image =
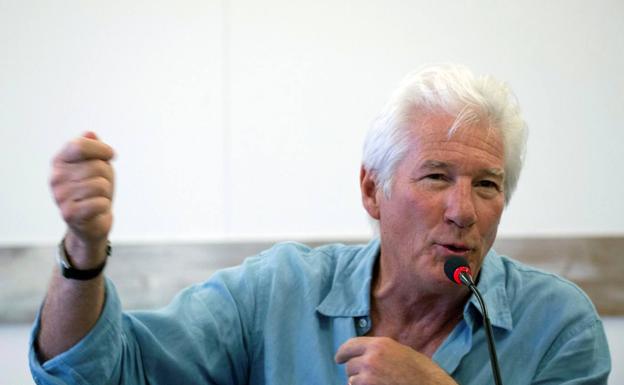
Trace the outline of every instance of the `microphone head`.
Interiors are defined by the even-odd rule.
[[[469,265],[466,259],[462,257],[458,256],[452,256],[444,263],[444,271],[446,275],[451,281],[456,283],[462,286],[463,283],[460,278],[460,273],[464,272],[471,276],[471,270]]]

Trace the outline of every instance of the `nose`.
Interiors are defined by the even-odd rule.
[[[448,194],[446,202],[445,218],[446,222],[454,225],[460,228],[467,228],[475,224],[477,220],[477,215],[471,183],[456,182],[452,187],[447,190]]]

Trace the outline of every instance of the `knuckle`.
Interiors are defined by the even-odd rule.
[[[74,222],[76,214],[75,206],[71,204],[67,204],[62,207],[61,208],[61,213],[64,221],[69,224],[70,223]]]
[[[112,182],[114,182],[115,178],[115,171],[113,167],[109,164],[107,163],[108,168],[109,172],[109,180]]]
[[[371,352],[375,352],[381,349],[383,346],[385,342],[384,339],[386,337],[384,337],[375,338],[375,339],[369,343],[369,349]]]
[[[52,187],[57,186],[60,182],[60,177],[57,171],[55,170],[53,170],[49,178],[49,185]]]
[[[93,160],[90,164],[90,169],[91,173],[95,176],[101,177],[109,181],[112,181],[113,174],[113,170],[111,165],[107,162],[103,160]]]
[[[64,152],[71,155],[81,155],[83,151],[84,145],[84,143],[81,138],[76,138],[68,142],[63,152]]]
[[[72,201],[62,205],[61,212],[66,223],[76,225],[83,225],[91,219],[101,213],[105,212],[109,209],[110,205],[105,202],[110,202],[105,198],[95,198],[87,201],[77,202]]]
[[[114,170],[110,162],[102,160],[101,161],[102,165],[103,163],[104,170],[108,176],[112,178],[114,175]]]
[[[81,163],[78,167],[76,175],[77,174],[80,180],[84,180],[95,177],[101,174],[100,166],[94,161],[89,161],[87,162]]]
[[[384,349],[386,347],[394,342],[395,341],[388,337],[381,337],[375,340],[375,347],[377,351]]]
[[[80,136],[71,140],[70,143],[74,146],[79,149],[83,149],[87,143],[87,139],[84,137]]]
[[[67,197],[67,190],[61,186],[56,186],[52,188],[52,193],[55,200],[58,204],[59,204],[65,201]]]
[[[76,219],[75,223],[80,224],[84,224],[88,222],[95,214],[95,210],[89,205],[85,205],[83,204],[77,209],[77,213],[75,219]]]
[[[390,338],[391,337],[384,337],[386,336],[379,338],[379,342],[382,344],[386,344],[389,343],[393,341],[395,341]]]
[[[62,168],[58,166],[54,166],[56,167],[53,167],[50,174],[49,181],[51,186],[55,186],[61,184],[66,178],[66,174]]]
[[[99,176],[91,179],[83,183],[85,184],[84,188],[88,190],[95,196],[105,196],[109,189],[110,183],[106,178]]]
[[[67,148],[70,156],[75,159],[86,159],[88,152],[88,146],[87,139],[83,137],[79,137],[70,141]]]
[[[97,184],[97,189],[98,195],[108,199],[111,199],[113,195],[113,188],[112,183],[104,178],[102,178],[96,182]]]
[[[371,352],[363,357],[361,363],[363,368],[367,370],[371,370],[374,365],[376,358],[377,355],[375,353]]]
[[[91,182],[91,189],[98,195],[103,195],[107,192],[109,184],[109,182],[103,177],[95,177]]]
[[[357,363],[352,360],[350,360],[345,364],[345,368],[346,372],[350,375],[356,374],[360,369],[360,367],[361,365]]]
[[[374,378],[371,373],[363,372],[365,373],[360,373],[358,376],[360,381],[359,384],[366,385],[370,385],[374,384]]]
[[[63,156],[65,152],[66,148],[63,148],[62,150],[55,154],[53,158],[52,159],[51,164],[54,168],[55,167],[63,162]]]

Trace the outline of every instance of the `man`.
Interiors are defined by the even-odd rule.
[[[449,281],[442,270],[445,262],[455,254],[467,259],[489,309],[504,384],[605,384],[611,366],[603,327],[589,299],[574,285],[558,277],[528,267],[496,254],[491,248],[504,207],[510,199],[520,172],[526,139],[525,125],[506,86],[488,77],[476,77],[463,67],[449,65],[426,68],[407,77],[374,123],[365,143],[360,179],[363,206],[379,226],[379,238],[363,246],[328,245],[314,250],[296,243],[280,244],[248,260],[241,266],[216,273],[210,280],[182,291],[167,308],[158,311],[122,313],[114,287],[101,273],[108,253],[107,240],[112,221],[111,204],[113,193],[112,149],[90,133],[69,143],[55,158],[51,186],[68,228],[60,252],[68,262],[54,272],[49,291],[35,325],[30,359],[33,375],[38,384],[454,384],[484,384],[493,383],[480,309],[468,290]]]

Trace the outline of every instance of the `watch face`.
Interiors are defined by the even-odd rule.
[[[63,238],[59,244],[58,248],[58,252],[57,259],[58,262],[62,268],[71,268],[71,267],[67,258],[67,255],[65,250],[64,243],[65,238]]]

